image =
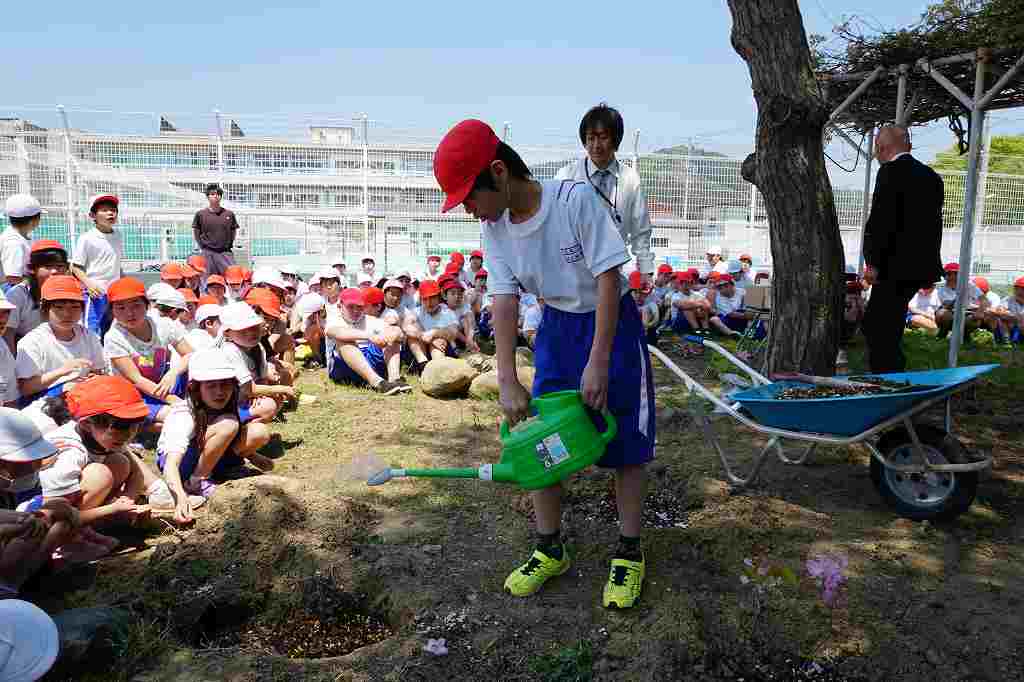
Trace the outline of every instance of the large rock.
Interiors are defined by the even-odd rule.
[[[472,353],[463,357],[471,367],[482,373],[488,372],[494,368],[494,357],[482,353]]]
[[[469,393],[471,397],[484,400],[489,399],[497,399],[499,394],[499,387],[496,369],[477,376],[473,381],[469,388]],[[517,375],[521,384],[529,391],[532,389],[535,372],[534,367],[524,366],[519,366],[517,369]]]
[[[424,393],[435,398],[457,397],[464,394],[474,379],[478,376],[479,372],[463,359],[439,358],[430,361],[423,370],[420,381],[420,385]]]

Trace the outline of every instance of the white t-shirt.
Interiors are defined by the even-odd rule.
[[[221,347],[236,370],[236,377],[240,387],[248,383],[267,376],[268,366],[262,345],[256,346],[261,357],[263,372],[260,376],[256,376],[256,361],[234,343],[221,337]]]
[[[0,235],[0,276],[24,276],[29,262],[31,247],[31,241],[25,237],[12,226],[8,226]]]
[[[461,322],[466,315],[471,315],[472,311],[470,305],[465,302],[462,305],[454,309],[446,304],[441,304],[454,314],[457,320]]]
[[[16,362],[5,341],[0,340],[0,403],[16,401],[20,396],[17,383],[17,377],[15,368]]]
[[[157,451],[166,455],[184,455],[192,440],[195,429],[195,421],[187,401],[182,400],[171,405],[166,415],[157,444]]]
[[[647,301],[654,301],[656,305],[662,305],[666,298],[672,291],[669,286],[665,286],[661,287],[655,287],[648,297]]]
[[[913,296],[908,305],[908,310],[913,314],[921,314],[934,316],[934,312],[942,305],[936,289],[932,289],[928,294],[923,294],[919,291]]]
[[[1002,300],[1000,296],[995,292],[991,290],[983,295],[987,299],[989,308],[994,309],[1002,305]]]
[[[51,326],[47,323],[41,325],[20,340],[17,347],[16,370],[18,380],[41,375],[59,368],[70,360],[78,358],[89,360],[92,364],[95,371],[104,372],[105,364],[103,350],[98,336],[80,325],[76,325],[74,338],[67,342],[57,339],[53,333]],[[74,379],[82,377],[89,370],[82,370],[57,379],[49,384],[45,388]]]
[[[617,268],[631,259],[612,218],[591,186],[580,181],[541,181],[543,194],[540,207],[536,214],[523,223],[514,224],[509,221],[507,212],[495,222],[488,222],[483,230],[484,246],[489,262],[489,293],[493,295],[516,295],[522,290],[543,297],[547,305],[566,312],[587,313],[594,311],[597,305],[597,277],[607,271]]]
[[[364,314],[357,323],[353,323],[345,319],[343,315],[339,314],[330,324],[331,327],[336,327],[347,330],[354,330],[367,333],[371,335],[380,334],[388,324],[384,319]],[[353,342],[360,348],[366,347],[371,344],[371,341],[365,339]]]
[[[944,283],[935,289],[941,303],[946,304],[956,301],[957,295],[957,289],[949,287]],[[972,282],[968,282],[968,305],[976,305],[982,295],[981,290]]]
[[[424,332],[454,326],[458,326],[458,320],[453,312],[444,305],[439,305],[433,315],[427,313],[423,306],[417,307],[415,311],[416,320]]]
[[[104,338],[104,354],[107,360],[111,374],[120,375],[119,371],[111,364],[114,358],[130,357],[144,378],[158,384],[169,368],[171,357],[171,348],[185,337],[184,328],[174,320],[147,315],[147,319],[151,332],[151,339],[147,342],[137,337],[115,320]]]
[[[105,233],[94,227],[79,237],[74,248],[72,263],[83,269],[88,277],[96,282],[105,290],[112,282],[121,277],[121,260],[123,256],[123,242],[121,233],[115,229],[110,233]]]
[[[77,423],[73,420],[44,435],[45,439],[51,442],[57,449],[56,459],[51,466],[38,472],[44,498],[66,496],[76,493],[81,489],[80,483],[82,470],[91,462],[105,462],[107,454],[95,454],[88,450],[77,430]]]
[[[31,294],[27,283],[23,282],[9,289],[6,295],[9,302],[17,307],[10,312],[7,329],[14,329],[16,338],[22,337],[42,323],[41,307],[32,301]]]
[[[660,320],[660,308],[651,295],[645,301],[643,305],[639,307],[642,319],[646,327],[656,326]]]
[[[735,287],[734,294],[731,298],[724,296],[721,292],[717,292],[715,298],[715,315],[727,315],[743,308],[745,291]]]
[[[40,433],[44,435],[58,428],[59,425],[48,415],[44,413],[42,408],[48,396],[44,396],[35,400],[20,411],[22,414],[32,420],[33,424],[39,429]]]
[[[688,301],[706,301],[707,299],[705,294],[699,291],[692,290],[688,293],[681,291],[674,290],[668,297],[670,308],[670,318],[674,320],[680,310],[676,305],[677,302]]]
[[[214,347],[217,341],[216,337],[210,335],[206,330],[197,328],[189,331],[184,337],[194,351],[201,349]]]

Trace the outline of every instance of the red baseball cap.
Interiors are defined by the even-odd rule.
[[[144,283],[137,279],[130,277],[125,277],[115,281],[108,287],[107,296],[110,303],[138,298],[146,298],[147,295]]]
[[[84,302],[83,295],[83,290],[80,283],[75,277],[68,275],[51,275],[43,284],[41,290],[41,298],[46,301],[50,302],[60,300],[66,300]]]
[[[989,284],[986,278],[978,276],[973,279],[975,285],[984,293],[986,294],[989,292],[990,288]]]
[[[370,305],[380,305],[384,303],[384,293],[382,289],[375,287],[369,287],[362,290],[365,304]]]
[[[952,262],[945,264],[944,271],[948,273],[953,272],[959,272],[960,267],[958,263]]]
[[[478,258],[483,259],[484,255],[482,251],[480,250],[474,250],[473,252],[472,250],[470,257],[473,258]]]
[[[745,260],[752,263],[752,257],[748,254],[741,254],[738,259],[738,260],[743,261]]]
[[[1014,287],[1024,287],[1024,276],[1022,276],[1017,278],[1014,282]]]
[[[693,275],[688,271],[678,271],[674,273],[674,279],[679,282],[684,282],[693,281]]]
[[[460,267],[465,264],[465,259],[464,255],[460,252],[454,252],[450,254],[450,262],[458,263]]]
[[[441,211],[446,212],[465,201],[471,192],[476,178],[495,158],[499,143],[499,139],[491,127],[482,121],[474,119],[468,119],[459,123],[446,134],[435,151],[433,165],[434,175],[446,198]]]
[[[642,273],[638,271],[634,271],[630,273],[628,280],[629,284],[629,290],[638,290],[642,289],[643,281]]]
[[[673,273],[673,269],[671,265],[666,263],[660,265],[657,270],[658,274],[669,274]]]
[[[444,270],[445,274],[454,274],[458,273],[461,269],[460,264],[456,262],[452,261],[446,265]]]
[[[183,269],[179,263],[171,262],[173,263],[168,263],[162,266],[160,271],[161,280],[183,279],[185,276]]]
[[[438,285],[438,283],[432,280],[426,280],[420,283],[419,292],[420,298],[421,300],[440,295],[441,291]]]
[[[234,285],[239,285],[243,283],[245,276],[244,269],[240,266],[230,266],[224,270],[224,277],[227,283]],[[209,283],[209,279],[206,281]]]
[[[33,253],[50,250],[58,250],[62,251],[66,254],[67,252],[63,245],[55,240],[44,239],[33,242],[30,252]]]
[[[207,263],[205,257],[198,255],[193,255],[188,257],[187,264],[200,273],[205,273],[207,268]]]
[[[485,279],[488,277],[488,273],[485,269],[481,268],[482,269],[478,270],[476,274],[474,279]]]
[[[365,305],[366,302],[364,290],[356,288],[346,288],[341,293],[340,299],[342,304],[347,305]]]
[[[227,284],[225,278],[221,275],[215,275],[209,275],[206,282],[207,286],[213,284],[217,284],[226,287]]]
[[[457,280],[453,278],[449,278],[444,282],[442,286],[442,290],[446,292],[451,289],[455,289],[464,290],[465,288],[462,283]],[[422,291],[421,294],[422,297]]]
[[[100,194],[91,198],[90,204],[90,213],[95,213],[96,205],[100,203],[112,203],[115,207],[115,208],[119,206],[119,199],[116,195],[110,194]]]
[[[121,376],[102,375],[92,377],[75,385],[64,395],[71,415],[77,420],[101,414],[108,414],[121,419],[140,419],[149,415],[149,410],[140,393],[131,382]]]

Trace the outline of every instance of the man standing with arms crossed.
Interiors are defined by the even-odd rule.
[[[232,250],[238,225],[235,215],[232,211],[221,206],[224,191],[217,183],[210,183],[205,190],[210,206],[197,212],[193,221],[194,238],[206,260],[207,270],[205,275],[223,275],[226,269],[235,264]]]
[[[935,171],[910,155],[911,145],[907,129],[901,126],[885,126],[880,129],[875,145],[875,156],[882,163],[876,178],[871,211],[865,229],[864,245],[865,281],[873,286],[862,324],[867,347],[870,371],[874,373],[901,372],[907,368],[901,345],[908,304],[919,288],[932,286],[944,273],[940,258],[944,188],[942,179]]]
[[[641,272],[645,282],[652,283],[655,257],[651,247],[652,228],[650,223],[646,197],[640,185],[640,178],[636,169],[619,163],[615,156],[624,135],[624,123],[619,111],[602,102],[588,111],[580,122],[579,137],[587,153],[585,157],[562,168],[556,175],[556,179],[572,179],[591,184],[608,210],[618,231],[629,248],[637,270]]]

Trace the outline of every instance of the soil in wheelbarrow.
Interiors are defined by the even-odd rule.
[[[907,384],[901,385],[897,388],[888,386],[852,384],[848,385],[812,385],[787,387],[774,396],[776,400],[790,400],[823,399],[861,396],[882,395],[891,395],[895,393],[907,393],[932,390],[935,386],[925,385],[913,385]]]

